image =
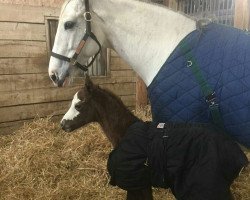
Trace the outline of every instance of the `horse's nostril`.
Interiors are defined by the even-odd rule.
[[[54,74],[50,76],[51,80],[55,82],[57,81],[57,76]]]

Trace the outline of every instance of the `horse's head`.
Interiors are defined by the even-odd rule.
[[[66,77],[70,76],[73,67],[69,67],[77,63],[82,65],[86,63],[89,59],[91,57],[98,53],[100,49],[104,42],[104,34],[101,30],[99,25],[98,25],[100,21],[97,16],[91,13],[91,4],[89,9],[88,0],[67,0],[63,6],[61,12],[58,27],[52,52],[49,65],[49,75],[54,84],[58,86],[62,86],[65,81]]]
[[[97,120],[97,112],[95,108],[94,103],[92,96],[92,92],[94,91],[97,86],[92,83],[92,82],[87,75],[85,80],[85,84],[84,87],[75,94],[70,107],[69,109],[61,121],[61,125],[62,129],[68,132],[70,132],[87,124],[92,122],[96,122]]]

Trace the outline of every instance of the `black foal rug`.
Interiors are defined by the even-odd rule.
[[[129,127],[125,136],[116,149],[110,153],[108,161],[108,170],[111,176],[110,185],[116,185],[125,190],[139,190],[151,186],[165,188],[170,188],[175,196],[178,200],[226,200],[230,199],[230,186],[233,181],[238,175],[241,169],[248,164],[248,160],[236,143],[231,140],[228,136],[211,128],[206,125],[194,125],[163,123],[146,123],[139,121]]]

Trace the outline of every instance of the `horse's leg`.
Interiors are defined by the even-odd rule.
[[[152,190],[151,186],[150,188],[143,189],[143,190],[127,191],[127,196],[126,200],[153,200]]]

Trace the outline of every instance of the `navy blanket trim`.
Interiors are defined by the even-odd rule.
[[[220,107],[220,111],[224,122],[225,129],[232,137],[245,146],[250,147],[250,40],[249,33],[242,31],[238,29],[222,25],[211,23],[204,28],[202,33],[196,30],[191,33],[184,38],[185,42],[189,44],[191,53],[195,56],[203,76],[211,87],[216,93]],[[153,120],[156,122],[168,121],[175,122],[183,122],[208,123],[212,122],[212,117],[199,85],[196,80],[191,70],[187,66],[187,60],[178,45],[167,60],[158,73],[148,88],[148,92],[152,107]]]

